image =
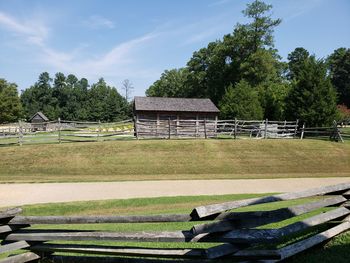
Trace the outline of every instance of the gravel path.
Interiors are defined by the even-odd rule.
[[[143,197],[177,196],[192,195],[210,195],[252,193],[262,193],[285,192],[304,190],[310,188],[341,183],[346,182],[350,182],[350,177],[343,177],[339,178],[301,178],[279,179],[257,179],[235,180],[205,180],[151,181],[106,182],[86,183],[51,183],[29,184],[0,184],[0,207],[11,206],[18,206],[26,204],[48,203],[95,200],[120,199]]]

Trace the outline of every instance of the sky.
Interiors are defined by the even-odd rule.
[[[0,0],[0,77],[17,84],[20,91],[29,87],[36,82],[40,73],[47,71],[53,77],[56,72],[71,73],[80,78],[85,77],[92,83],[103,77],[109,85],[116,87],[121,93],[121,84],[124,79],[129,79],[134,85],[133,95],[142,96],[147,88],[158,79],[164,70],[183,67],[195,51],[233,31],[236,24],[249,22],[241,12],[250,1],[240,0],[76,0]],[[340,47],[350,48],[350,0],[266,0],[265,2],[273,5],[273,18],[282,18],[282,22],[275,31],[275,45],[283,59],[297,47],[303,47],[320,58],[327,56]]]

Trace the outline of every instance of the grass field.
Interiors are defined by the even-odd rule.
[[[43,145],[27,145],[20,147],[0,147],[0,182],[71,182],[104,181],[187,179],[222,179],[255,178],[320,177],[350,176],[350,142],[340,143],[316,140],[155,140],[101,142],[91,143],[78,143]]]
[[[245,195],[197,196],[199,197],[175,197],[153,198],[121,200],[97,201],[36,205],[24,206],[24,215],[94,215],[98,214],[111,215],[116,215],[178,213],[189,213],[195,206],[226,201],[256,197],[262,195],[243,194]],[[350,262],[350,256],[349,252],[350,242],[350,232],[341,235],[335,238],[328,243],[310,250],[287,261],[288,262],[308,262],[312,263],[321,262],[329,263],[340,262]],[[67,225],[33,226],[37,228],[72,229],[90,230],[122,231],[139,231],[186,230],[191,228],[197,222],[186,222],[184,223],[158,223],[128,224],[101,224],[79,225]],[[99,242],[98,244],[108,245],[119,244],[133,246],[160,247],[186,247],[203,248],[211,246],[211,244],[195,243],[188,244],[160,243],[127,243]],[[312,199],[306,199],[280,202],[260,205],[237,209],[236,211],[261,210],[270,210],[303,203]],[[277,228],[294,222],[329,209],[329,208],[319,210],[274,224],[267,225],[263,228]],[[294,241],[302,236],[307,236],[323,228],[319,228],[313,228],[312,230],[284,240],[276,246],[281,246]],[[78,242],[86,244],[93,244],[93,242]]]

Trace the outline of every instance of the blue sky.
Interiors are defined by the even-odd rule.
[[[108,83],[120,89],[123,79],[130,79],[135,87],[133,95],[144,95],[144,91],[157,79],[164,70],[184,66],[194,51],[232,31],[236,23],[247,23],[241,12],[250,1],[236,0],[123,0],[59,0],[22,0],[0,0],[0,77],[18,84],[20,91],[35,83],[41,72],[47,71],[52,75],[57,72],[72,73],[79,77],[87,77],[91,83],[103,76]],[[325,57],[335,49],[341,47],[350,47],[350,0],[271,0],[266,2],[272,4],[274,17],[282,18],[283,22],[276,30],[275,35],[276,47],[284,59],[295,48],[301,46],[320,57]]]

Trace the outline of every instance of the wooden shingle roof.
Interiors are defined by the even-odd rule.
[[[135,97],[134,103],[136,111],[155,111],[178,112],[196,112],[219,113],[219,110],[210,99],[188,98],[176,98],[154,97]]]
[[[46,122],[46,121],[50,121],[49,120],[42,112],[38,112],[34,114],[29,120],[29,122],[33,120],[34,118],[34,117],[38,116]]]

